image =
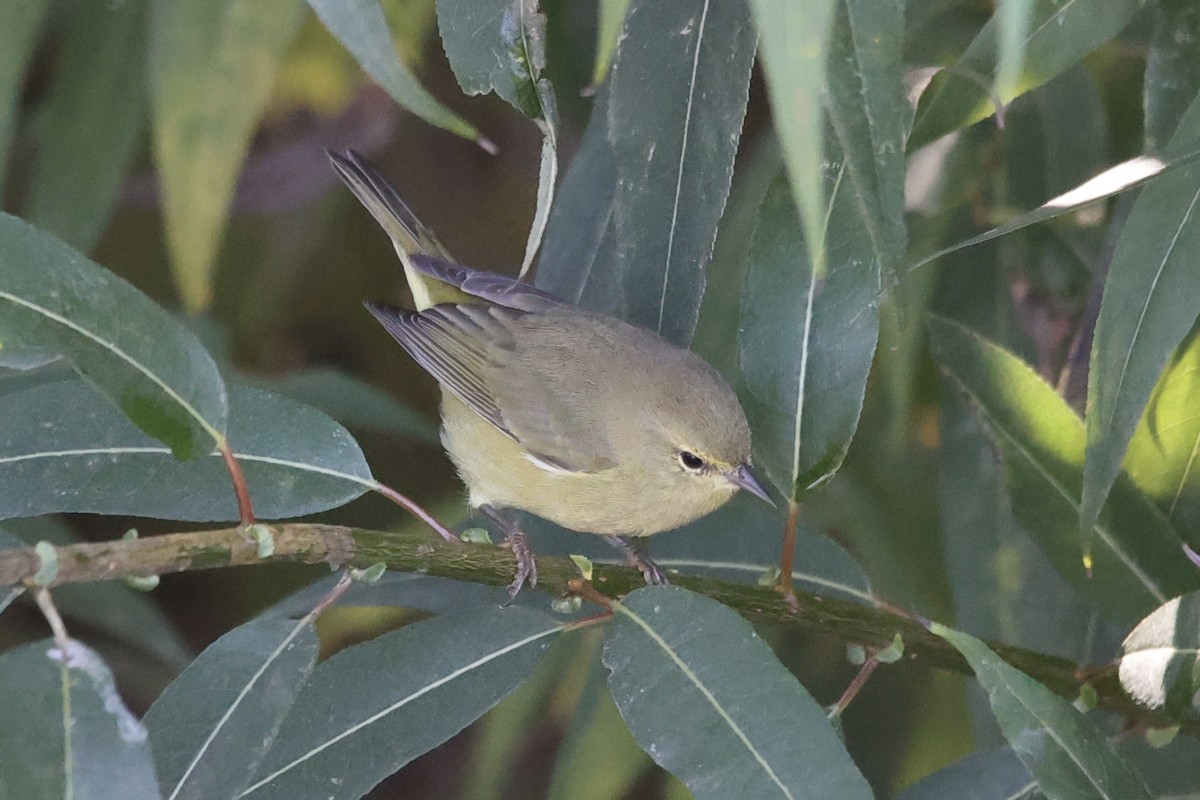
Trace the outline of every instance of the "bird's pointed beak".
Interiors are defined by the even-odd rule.
[[[727,478],[736,486],[747,491],[766,502],[773,507],[777,506],[765,490],[753,475],[747,464],[743,464],[727,474]]]

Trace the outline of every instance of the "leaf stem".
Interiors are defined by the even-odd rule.
[[[441,536],[445,541],[460,544],[461,540],[438,522],[435,518],[414,501],[398,491],[378,482],[372,482],[367,484],[372,490],[402,507],[422,521]]]
[[[247,484],[240,463],[234,455],[227,439],[222,439],[218,446],[224,463],[231,477],[236,497],[240,520],[243,526],[253,525],[256,521]]]

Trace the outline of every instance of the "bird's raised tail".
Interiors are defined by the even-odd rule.
[[[361,155],[351,150],[340,152],[325,150],[328,158],[341,179],[381,226],[389,236],[404,266],[406,278],[418,311],[438,304],[464,301],[465,295],[453,287],[433,280],[425,272],[414,267],[411,260],[413,255],[426,255],[452,262],[453,258],[427,227],[420,221],[385,178]]]

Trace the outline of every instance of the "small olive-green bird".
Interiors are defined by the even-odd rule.
[[[741,488],[772,502],[750,471],[751,435],[743,409],[727,381],[699,357],[646,330],[610,316],[586,311],[514,279],[459,266],[375,169],[357,153],[327,153],[343,181],[389,235],[402,262],[416,307],[414,312],[375,302],[365,304],[378,321],[442,387],[442,441],[469,492],[469,503],[500,523],[519,563],[510,591],[515,594],[525,582],[536,584],[536,565],[511,509],[522,509],[571,530],[603,535],[641,569],[649,583],[666,582],[662,573],[628,537],[643,537],[684,525],[722,506]]]

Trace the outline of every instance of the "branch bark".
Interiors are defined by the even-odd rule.
[[[364,568],[382,562],[390,569],[499,586],[510,583],[516,564],[511,552],[498,547],[451,543],[414,533],[393,533],[318,524],[261,524],[273,540],[273,554],[260,556],[260,539],[239,528],[160,535],[142,539],[77,544],[56,548],[57,570],[37,583],[34,578],[45,565],[33,548],[0,550],[0,588],[24,585],[51,588],[65,584],[165,574],[174,572],[288,561]],[[957,651],[918,622],[883,605],[871,607],[836,598],[796,591],[799,613],[789,610],[788,600],[775,589],[691,575],[671,576],[674,584],[710,596],[735,610],[752,623],[781,625],[875,648],[887,647],[898,633],[904,641],[905,659],[968,675],[971,671]],[[1096,689],[1099,706],[1145,724],[1163,726],[1176,723],[1135,704],[1123,691],[1113,665],[1087,669],[1067,660],[1004,644],[989,644],[1002,658],[1059,694],[1074,699],[1085,681]],[[639,570],[623,566],[595,564],[592,585],[602,595],[615,599],[643,585]],[[570,559],[538,556],[538,589],[560,596],[568,593],[568,582],[580,576]],[[1200,726],[1189,722],[1184,729],[1196,735]]]

